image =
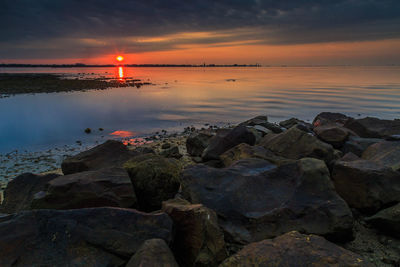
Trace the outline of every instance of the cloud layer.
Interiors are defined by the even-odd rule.
[[[186,1],[148,0],[144,1],[134,0],[56,0],[1,0],[0,5],[0,59],[9,58],[31,58],[54,57],[61,54],[65,57],[79,57],[83,54],[101,55],[112,49],[122,49],[127,53],[137,53],[149,51],[162,51],[180,49],[193,44],[213,46],[243,44],[265,44],[280,45],[303,44],[326,42],[367,41],[400,38],[400,1],[396,0],[267,0],[200,0]]]

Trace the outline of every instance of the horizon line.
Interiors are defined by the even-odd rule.
[[[165,64],[161,63],[153,64],[86,64],[82,63],[64,64],[63,63],[57,64],[42,64],[20,63],[0,63],[0,68],[25,67],[39,67],[62,68],[87,67],[318,67],[341,66],[400,66],[400,63],[382,64],[257,64],[259,63],[253,64],[196,64]]]

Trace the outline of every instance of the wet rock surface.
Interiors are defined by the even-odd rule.
[[[132,210],[112,208],[93,208],[85,209],[61,211],[51,210],[42,210],[26,211],[0,218],[0,266],[7,266],[120,266],[126,263],[129,259],[139,248],[145,239],[160,238],[169,243],[172,237],[172,221],[165,213],[153,214],[145,214]]]
[[[220,266],[226,267],[235,266],[270,266],[285,267],[296,266],[300,267],[317,266],[340,266],[347,267],[366,266],[370,267],[374,266],[358,255],[348,250],[342,248],[328,241],[321,237],[314,235],[304,235],[297,232],[293,231],[271,240],[265,240],[245,246],[241,251],[224,261]]]
[[[277,166],[264,160],[258,159],[240,160],[229,168],[217,169],[203,165],[197,165],[184,170],[182,179],[183,195],[193,203],[201,203],[207,207],[216,211],[220,219],[220,224],[224,230],[226,239],[238,243],[247,243],[277,236],[292,230],[296,230],[323,235],[336,240],[351,239],[353,222],[352,214],[346,203],[336,193],[330,179],[328,170],[323,161],[307,158],[295,163]]]

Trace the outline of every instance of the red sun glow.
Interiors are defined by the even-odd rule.
[[[122,62],[124,59],[124,57],[120,55],[116,57],[116,60],[120,62]]]

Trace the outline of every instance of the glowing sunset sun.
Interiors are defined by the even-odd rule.
[[[124,59],[124,57],[122,56],[117,56],[116,59],[117,61],[122,62]]]

